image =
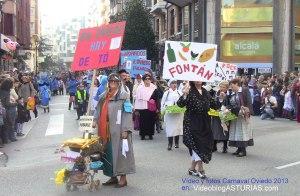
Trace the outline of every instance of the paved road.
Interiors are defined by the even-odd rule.
[[[26,125],[27,136],[7,146],[4,150],[9,156],[9,161],[6,168],[0,168],[0,196],[36,196],[85,195],[115,195],[130,196],[135,195],[139,196],[182,195],[245,195],[300,196],[300,164],[279,169],[275,168],[300,161],[300,124],[281,119],[261,121],[257,118],[253,118],[255,146],[248,149],[248,156],[244,158],[238,158],[231,155],[231,153],[223,154],[219,152],[215,153],[210,164],[204,167],[211,181],[203,183],[199,179],[188,177],[187,172],[190,161],[187,149],[181,144],[180,149],[166,151],[167,143],[164,133],[156,134],[153,141],[139,141],[138,133],[134,133],[134,145],[137,173],[128,177],[129,186],[122,189],[116,189],[112,187],[101,187],[101,191],[90,193],[85,186],[77,192],[67,192],[63,186],[56,186],[54,182],[54,171],[65,166],[60,161],[59,155],[54,152],[61,144],[66,139],[81,135],[78,128],[75,111],[67,111],[67,96],[59,96],[52,99],[50,115],[40,112],[39,118]],[[248,186],[229,186],[223,182],[224,178],[235,180],[251,179],[256,180],[264,180],[264,182],[252,183]],[[232,190],[209,191],[202,190],[206,188],[231,188]],[[51,132],[49,136],[45,136],[48,128],[48,134],[51,127],[59,131]],[[99,177],[103,183],[107,178],[100,173]],[[268,193],[265,189],[273,190]],[[228,151],[233,152],[234,148]]]

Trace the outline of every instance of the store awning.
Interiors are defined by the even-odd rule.
[[[166,2],[176,5],[180,7],[184,7],[193,2],[193,0],[165,0]]]
[[[271,63],[233,63],[236,64],[238,68],[254,68],[252,69],[261,68],[273,68],[273,64]]]

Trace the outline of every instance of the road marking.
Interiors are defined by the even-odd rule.
[[[293,166],[300,164],[300,161],[296,162],[288,164],[282,166],[274,167],[277,169],[282,169]]]
[[[45,137],[46,136],[47,136],[63,134],[64,122],[64,114],[60,114],[58,115],[51,115],[50,118],[47,130],[46,131]]]
[[[67,111],[67,110],[65,107],[64,109],[60,108],[54,108],[52,109],[51,107],[51,111],[55,110],[55,111],[59,110],[57,111],[64,111],[62,110]]]
[[[49,104],[50,106],[61,105],[68,105],[70,103],[67,102],[63,102],[65,103],[57,103]]]

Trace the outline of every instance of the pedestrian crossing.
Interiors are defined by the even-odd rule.
[[[64,114],[60,114],[56,115],[51,115],[49,121],[48,126],[46,131],[45,136],[60,135],[63,134],[64,124]]]

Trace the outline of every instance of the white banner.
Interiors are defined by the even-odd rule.
[[[224,80],[230,81],[231,80],[235,78],[238,70],[237,65],[228,63],[220,62],[218,62],[216,67],[215,76],[215,81],[218,82]]]
[[[93,116],[81,116],[79,122],[79,130],[82,131],[93,131]]]
[[[191,42],[184,42],[166,41],[165,46],[164,66],[163,71],[163,79],[169,79],[174,78],[178,80],[200,81],[207,82],[213,82],[216,68],[216,63],[217,45]]]

